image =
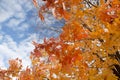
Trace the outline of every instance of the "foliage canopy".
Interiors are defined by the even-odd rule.
[[[120,46],[120,1],[118,0],[97,0],[100,2],[97,4],[93,4],[92,1],[86,0],[42,0],[44,3],[44,5],[40,6],[37,0],[33,0],[35,7],[39,10],[38,14],[41,20],[44,21],[44,17],[43,14],[50,12],[55,18],[59,19],[63,19],[65,20],[65,24],[62,28],[62,32],[58,38],[56,38],[44,39],[44,43],[40,44],[40,43],[33,42],[35,48],[31,53],[30,57],[32,66],[30,68],[28,67],[24,70],[22,70],[22,64],[21,66],[22,61],[18,58],[14,60],[14,59],[9,61],[10,67],[6,70],[0,70],[0,80],[9,80],[13,79],[10,77],[17,77],[18,80],[117,80],[118,78],[113,72],[114,64],[116,64],[120,65],[120,60],[117,60],[115,54],[117,51],[119,54]]]

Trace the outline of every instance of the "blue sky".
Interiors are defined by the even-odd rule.
[[[18,57],[19,58],[23,60],[23,64],[25,68],[28,65],[30,65],[29,54],[34,48],[33,44],[32,46],[32,41],[41,42],[44,37],[48,37],[47,38],[54,36],[52,37],[56,37],[60,34],[54,31],[55,30],[59,30],[60,31],[63,24],[61,24],[61,22],[64,23],[64,21],[63,20],[59,21],[55,20],[51,15],[52,14],[46,14],[45,17],[45,21],[43,22],[41,22],[37,15],[37,11],[34,7],[32,3],[32,0],[0,0],[0,67],[5,68],[8,66],[8,60],[11,59]],[[51,28],[54,29],[54,30],[51,30]]]

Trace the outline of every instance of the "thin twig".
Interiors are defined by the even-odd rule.
[[[84,1],[90,6],[91,5],[96,8],[98,7],[96,6],[89,1],[85,0]]]
[[[87,29],[91,32],[92,32],[92,31],[88,25],[82,20],[80,18],[80,20],[82,23],[83,27]]]

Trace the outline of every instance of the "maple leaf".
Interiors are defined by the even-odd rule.
[[[37,0],[33,0],[33,3],[35,7],[39,7],[38,6]]]
[[[32,63],[30,67],[23,70],[21,69],[22,67],[22,61],[18,58],[10,60],[9,63],[10,65],[8,69],[4,70],[0,69],[0,79],[3,80],[11,80],[12,77],[16,77],[20,80],[42,80],[46,79],[53,80],[72,80],[70,79],[79,80],[117,80],[119,76],[112,72],[113,67],[115,72],[119,73],[119,69],[115,69],[118,67],[119,63],[120,37],[120,5],[120,1],[118,0],[107,0],[107,2],[103,1],[105,0],[100,0],[100,4],[93,5],[91,1],[81,0],[41,0],[45,3],[41,6],[40,6],[38,15],[41,20],[44,21],[44,17],[43,13],[48,13],[48,12],[58,19],[63,19],[65,20],[65,24],[62,29],[63,30],[57,38],[47,38],[49,39],[44,38],[44,42],[42,43],[37,43],[33,41],[33,46],[34,44],[35,48],[32,53],[31,51],[30,57],[31,63]],[[33,3],[38,10],[39,3],[38,5],[38,0],[33,0]],[[116,52],[117,56],[115,54]]]
[[[44,21],[44,17],[40,11],[39,12],[39,18],[43,21]]]

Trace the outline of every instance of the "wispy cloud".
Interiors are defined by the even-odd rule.
[[[21,11],[22,9],[20,5],[21,4],[17,4],[16,0],[11,0],[13,1],[9,0],[1,0],[0,7],[0,15],[1,17],[0,22],[4,22],[5,21],[9,19],[7,18],[9,18],[15,14],[15,12]]]
[[[0,24],[0,29],[1,31],[2,27]]]
[[[26,20],[27,19],[28,19],[27,15],[28,13],[27,12],[33,8],[32,3],[31,4],[32,0],[31,1],[29,0],[22,0],[24,1],[18,0],[1,0],[0,3],[0,23],[1,25],[5,25],[10,28],[14,30],[19,28],[16,27],[21,27],[18,25],[22,25],[25,24]],[[26,25],[28,24],[27,22]],[[8,24],[5,24],[6,23]]]
[[[8,61],[10,59],[17,58],[17,57],[21,59],[22,59],[24,67],[28,66],[29,64],[30,66],[30,61],[29,57],[30,53],[34,48],[33,44],[32,46],[32,41],[35,40],[36,42],[37,38],[37,34],[35,33],[27,33],[31,35],[29,35],[20,41],[19,43],[13,39],[17,36],[13,36],[13,34],[8,34],[6,30],[4,31],[3,32],[3,28],[9,30],[7,31],[11,31],[8,29],[12,29],[13,33],[15,32],[15,33],[19,32],[18,37],[22,37],[26,35],[25,31],[30,27],[29,23],[28,23],[25,21],[29,18],[27,18],[27,14],[26,12],[32,9],[32,6],[30,1],[28,0],[22,0],[24,1],[18,0],[1,0],[0,3],[0,67],[5,68],[7,67]]]
[[[11,0],[13,1],[9,0],[1,0],[0,3],[0,32],[2,32],[6,34],[10,34],[8,35],[12,36],[13,39],[16,39],[16,41],[19,41],[20,37],[21,39],[26,38],[28,37],[28,35],[27,33],[32,33],[33,31],[31,29],[32,25],[30,25],[35,23],[31,23],[33,22],[32,21],[34,22],[34,18],[30,20],[30,17],[34,15],[28,15],[33,13],[29,13],[34,10],[33,9],[32,0],[21,0],[23,1],[19,0]],[[32,32],[29,31],[31,30]]]
[[[18,57],[19,58],[23,60],[24,67],[27,67],[25,66],[30,65],[30,61],[29,56],[30,53],[34,48],[33,44],[32,46],[32,41],[42,42],[42,40],[38,38],[41,38],[49,36],[49,37],[52,36],[56,35],[56,32],[55,32],[48,28],[51,27],[55,29],[59,29],[58,28],[54,28],[53,25],[58,26],[53,23],[57,21],[55,20],[53,16],[52,18],[50,14],[45,15],[45,22],[41,23],[39,19],[35,19],[37,20],[31,18],[32,13],[33,9],[32,0],[0,0],[0,67],[7,67],[7,63],[9,59],[16,58]],[[34,24],[35,26],[35,27],[38,26],[39,30],[33,31],[34,30],[32,24]],[[35,25],[35,23],[39,23],[37,24],[39,25]],[[36,13],[35,16],[37,16]],[[40,25],[40,29],[39,27]]]
[[[0,67],[6,67],[7,61],[10,59],[17,58],[17,57],[23,60],[23,63],[24,67],[29,66],[30,65],[30,61],[29,57],[30,53],[34,48],[33,44],[32,43],[33,39],[35,42],[37,39],[37,38],[36,34],[32,34],[32,35],[25,39],[20,42],[19,44],[14,41],[9,35],[4,35],[4,36],[0,41],[2,41],[2,43],[0,45]]]

